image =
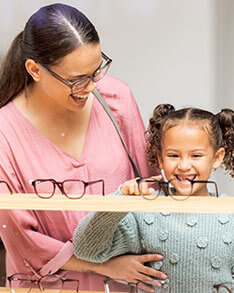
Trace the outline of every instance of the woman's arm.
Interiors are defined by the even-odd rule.
[[[161,272],[149,267],[144,265],[145,263],[153,261],[158,261],[162,259],[162,256],[155,254],[146,254],[142,255],[126,255],[115,257],[103,263],[94,263],[79,259],[73,255],[71,258],[66,264],[61,267],[61,269],[66,270],[70,270],[96,273],[107,276],[114,279],[125,279],[131,282],[135,282],[138,280],[151,280],[151,277],[161,278],[163,279],[167,277]]]

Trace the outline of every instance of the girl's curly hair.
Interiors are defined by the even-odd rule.
[[[208,111],[196,108],[184,108],[179,110],[175,110],[174,106],[169,104],[160,104],[154,109],[152,118],[149,120],[147,144],[147,148],[146,150],[148,161],[150,165],[159,165],[158,157],[161,153],[161,145],[164,134],[170,128],[176,126],[181,123],[188,123],[197,125],[206,131],[215,152],[222,146],[225,150],[225,156],[223,162],[225,169],[229,172],[232,177],[234,177],[234,152],[233,154],[234,146],[234,111],[231,109],[223,109],[216,115]]]

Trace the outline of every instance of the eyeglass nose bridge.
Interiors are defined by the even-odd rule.
[[[64,196],[65,195],[66,195],[63,185],[63,182],[53,182],[55,188],[54,189],[55,191],[56,185]]]

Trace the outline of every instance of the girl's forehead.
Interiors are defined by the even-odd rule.
[[[204,128],[199,125],[195,124],[179,124],[177,125],[172,127],[165,131],[163,138],[163,145],[169,145],[174,147],[183,148],[190,147],[190,146],[194,147],[196,146],[197,148],[201,146],[201,147],[205,148],[210,146],[210,140],[208,134],[205,130]]]

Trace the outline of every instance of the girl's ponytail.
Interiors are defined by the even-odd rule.
[[[223,164],[225,165],[225,169],[230,172],[230,176],[234,177],[234,111],[230,109],[222,109],[221,112],[216,115],[219,121],[220,127],[221,128],[223,137],[222,146],[225,150],[225,155]]]

